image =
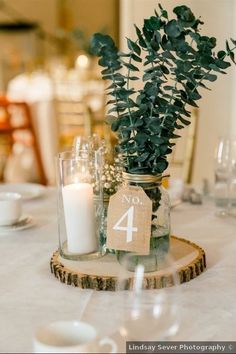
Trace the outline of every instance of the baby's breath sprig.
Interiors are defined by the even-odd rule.
[[[102,175],[102,179],[103,189],[104,195],[109,196],[113,195],[117,190],[122,181],[122,173],[123,169],[119,157],[118,157],[114,159],[114,164],[105,163],[104,166]]]

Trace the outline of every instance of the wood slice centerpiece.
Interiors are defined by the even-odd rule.
[[[59,253],[57,250],[52,256],[50,262],[51,272],[63,283],[84,289],[107,290],[114,291],[116,287],[118,276],[121,270],[121,266],[117,261],[115,256],[111,254],[106,255],[98,259],[90,261],[72,261],[61,258]],[[173,236],[171,236],[170,249],[170,254],[173,260],[179,276],[180,283],[188,282],[201,274],[206,267],[206,260],[205,251],[197,245],[185,239]],[[173,282],[173,278],[168,269],[163,269],[158,271],[147,273],[145,273],[145,282],[144,287],[147,289],[158,289],[174,285]],[[134,273],[130,272],[129,284],[132,284]]]

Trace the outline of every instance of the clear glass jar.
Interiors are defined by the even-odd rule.
[[[106,247],[107,237],[107,225],[108,209],[110,196],[108,195],[104,195],[103,198],[103,209],[101,221],[100,234],[100,241],[104,246],[105,244],[106,252],[109,253],[114,254],[117,252],[113,249],[111,249]]]
[[[103,208],[101,220],[100,231],[99,229],[100,235],[100,239],[103,244],[106,244],[106,239],[107,221],[108,210],[109,200],[109,196],[104,196],[103,199]]]
[[[90,152],[84,151],[78,152],[71,151],[60,153],[57,160],[58,174],[58,216],[59,238],[59,247],[60,255],[64,258],[74,260],[87,260],[99,257],[105,254],[105,245],[100,238],[100,232],[103,209],[103,197],[101,179],[101,157],[99,151]]]
[[[129,271],[134,271],[136,266],[140,263],[144,266],[144,272],[150,272],[158,270],[158,264],[163,262],[163,258],[169,252],[170,228],[170,201],[168,193],[161,183],[162,179],[162,175],[140,175],[125,173],[123,173],[123,185],[125,186],[129,185],[142,187],[147,196],[152,200],[152,219],[150,243],[150,251],[149,255],[138,255],[140,254],[124,251],[116,251],[118,261],[122,264],[125,264]],[[126,257],[128,253],[130,257]],[[129,260],[127,264],[127,259]]]

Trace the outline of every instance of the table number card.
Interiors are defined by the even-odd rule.
[[[131,186],[120,187],[117,193],[110,197],[110,200],[108,210],[107,233],[107,247],[112,249],[130,251],[145,255],[149,254],[150,246],[151,225],[152,209],[152,203],[141,187]]]

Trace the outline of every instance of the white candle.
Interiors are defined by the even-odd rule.
[[[97,244],[96,238],[95,223],[95,215],[93,197],[93,190],[92,186],[88,183],[77,183],[73,184],[67,185],[62,189],[63,202],[64,208],[65,221],[67,236],[68,251],[72,253],[83,254],[90,253],[96,250]]]

